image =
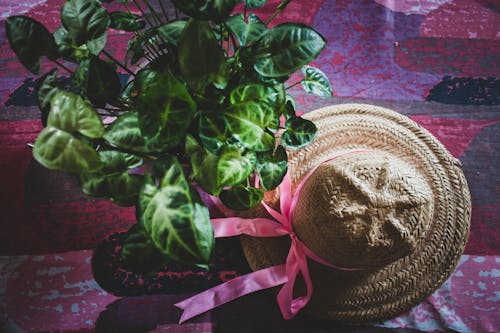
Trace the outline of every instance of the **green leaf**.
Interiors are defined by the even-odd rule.
[[[136,156],[116,151],[102,151],[99,153],[102,163],[102,167],[98,171],[90,173],[82,173],[80,178],[82,183],[82,189],[85,194],[93,196],[106,197],[110,199],[114,202],[122,206],[128,206],[136,204],[141,186],[142,186],[143,176],[138,174],[129,174],[128,171],[139,166],[143,163],[142,159]]]
[[[90,52],[95,55],[98,55],[105,45],[106,37],[106,31],[110,24],[110,19],[106,10],[95,0],[69,0],[62,5],[61,16],[61,20],[63,25],[68,32],[72,40],[78,45],[86,44]]]
[[[200,118],[199,125],[199,136],[204,147],[208,149],[211,153],[217,154],[224,145],[227,138],[227,127],[223,117],[217,114],[213,114],[203,113]]]
[[[267,0],[245,0],[244,2],[247,7],[252,9],[257,8],[264,6],[267,2]]]
[[[79,62],[89,58],[91,54],[86,45],[79,46],[75,44],[69,35],[68,31],[62,26],[53,32],[54,39],[58,49],[59,55],[64,59],[75,63],[79,63]]]
[[[246,22],[242,14],[239,14],[229,17],[226,22],[229,28],[235,35],[237,39],[240,46],[244,46],[248,45],[257,40],[264,34],[268,31],[266,26],[255,14],[251,14],[247,17],[248,22]]]
[[[121,87],[119,78],[114,66],[110,63],[102,60],[96,56],[92,56],[91,58],[86,60],[81,63],[79,69],[75,73],[77,77],[75,81],[79,84],[83,94],[85,96],[97,107],[103,107],[108,103],[114,102],[120,93]]]
[[[238,104],[230,106],[224,113],[225,118],[233,137],[246,147],[255,151],[268,151],[274,149],[275,140],[273,136],[266,131],[266,127],[269,123],[268,116],[261,106],[257,103],[251,101],[246,103]]]
[[[250,150],[246,150],[235,146],[228,146],[221,153],[217,166],[217,182],[220,187],[236,185],[247,179],[252,172],[256,164],[256,153]]]
[[[210,259],[214,241],[213,231],[209,216],[208,210],[201,202],[196,192],[191,189],[180,165],[174,157],[170,157],[170,166],[167,170],[158,189],[149,180],[145,183],[140,195],[140,204],[141,219],[146,231],[156,246],[165,255],[174,260],[189,263],[207,263]]]
[[[88,41],[85,45],[88,49],[93,55],[98,55],[103,49],[106,44],[107,38],[107,34],[104,34],[99,37]]]
[[[22,16],[12,16],[6,19],[6,33],[10,46],[24,67],[34,74],[38,74],[40,69],[40,56],[46,56],[52,60],[57,59],[58,51],[54,38],[46,28],[39,22],[31,18]]]
[[[186,26],[187,22],[188,21],[182,20],[177,20],[168,23],[158,28],[158,30],[159,34],[171,44],[175,46],[178,46],[179,41],[183,31]]]
[[[98,138],[102,136],[104,128],[98,115],[95,109],[78,95],[68,92],[61,92],[56,93],[51,102],[51,110],[48,117],[47,126],[40,134],[35,143],[33,151],[33,155],[41,164],[50,169],[55,169],[70,172],[76,172],[93,171],[99,168],[101,164],[98,153],[90,146],[80,138],[80,134],[92,138]]]
[[[122,115],[107,127],[106,131],[103,137],[107,141],[112,145],[128,150],[140,152],[144,152],[148,151],[146,147],[146,141],[140,130],[138,116],[137,112],[129,112],[123,115]]]
[[[104,135],[104,139],[114,146],[126,149],[132,152],[143,153],[162,153],[166,145],[161,142],[165,140],[163,139],[160,132],[155,136],[151,138],[147,138],[143,135],[139,126],[139,115],[135,112],[130,111],[123,115],[122,115],[110,125],[108,127]]]
[[[287,120],[286,125],[286,129],[282,135],[281,139],[284,145],[291,148],[299,148],[303,147],[307,145],[314,140],[317,133],[317,129],[316,125],[312,122],[308,120],[304,119],[300,117],[292,117]]]
[[[114,11],[109,13],[110,21],[110,27],[114,29],[126,31],[130,32],[137,31],[143,29],[145,25],[145,21],[138,20],[141,16],[130,13],[118,11]]]
[[[309,93],[322,97],[331,97],[333,94],[332,88],[328,79],[326,75],[322,71],[317,68],[310,66],[303,66],[302,72],[305,78],[301,83],[304,90]]]
[[[128,269],[136,273],[143,274],[148,274],[159,270],[169,261],[154,244],[141,223],[136,223],[128,231],[125,239],[122,245],[121,257],[124,262],[124,266]]]
[[[141,59],[145,56],[145,52],[144,48],[146,44],[143,35],[136,35],[129,40],[127,46],[125,58],[125,63],[135,64]]]
[[[187,135],[185,145],[185,152],[190,158],[193,178],[199,186],[201,186],[204,191],[213,195],[218,195],[221,189],[218,183],[218,177],[217,177],[219,157],[207,150],[203,149],[195,139],[191,135]]]
[[[99,156],[95,150],[84,142],[76,138],[69,133],[49,125],[42,131],[35,142],[33,150],[33,154],[36,160],[44,166],[48,168],[68,172],[83,172],[89,170],[94,170],[100,168],[100,161]]]
[[[303,24],[289,23],[284,23],[273,28],[258,41],[256,47],[256,61],[254,68],[259,74],[268,77],[280,77],[288,75],[315,59],[326,45],[325,39],[317,32],[313,29]]]
[[[248,84],[239,86],[232,91],[230,95],[230,102],[234,105],[239,105],[244,108],[246,103],[251,102],[258,103],[262,109],[264,114],[264,119],[263,126],[269,128],[275,128],[279,125],[280,107],[283,103],[285,98],[285,94],[281,85],[274,86],[263,84],[252,84]]]
[[[186,86],[174,77],[171,72],[167,70],[162,72],[147,69],[139,71],[134,81],[133,94],[136,96],[133,101],[135,109],[139,112],[139,125],[142,133],[148,139],[153,138],[157,138],[157,145],[162,145],[171,147],[177,145],[185,137],[185,133],[191,123],[196,109],[196,105],[188,91]]]
[[[213,0],[193,1],[177,0],[173,0],[173,2],[178,9],[190,16],[200,19],[209,19],[220,20],[230,15],[234,8],[236,4],[240,3],[242,0]]]
[[[262,191],[256,188],[252,187],[247,187],[239,185],[226,190],[221,191],[220,198],[223,204],[232,209],[237,210],[247,210],[255,206],[261,202],[264,195]]]
[[[295,108],[296,110],[296,102],[293,96],[287,94],[285,98],[285,104],[283,105],[284,109],[282,113],[285,115],[287,119],[291,118],[296,116]]]
[[[201,91],[215,80],[219,71],[225,60],[223,50],[219,47],[219,43],[209,25],[208,21],[203,21],[191,19],[187,24],[179,41],[178,54],[180,71],[184,78],[194,90]]]
[[[259,177],[260,184],[265,191],[269,191],[275,189],[282,181],[287,171],[287,155],[285,149],[280,144],[274,153],[270,152],[260,153],[257,156],[257,169]]]
[[[57,76],[56,78],[57,69],[52,69],[52,70],[39,79],[37,89],[38,104],[41,112],[41,118],[43,126],[47,126],[48,115],[51,107],[50,102],[57,92],[61,90],[60,86],[57,82]]]
[[[75,133],[77,132],[90,138],[98,138],[102,137],[104,130],[101,120],[96,111],[91,105],[80,97],[80,96],[70,92],[59,92],[51,99],[51,110],[48,119],[48,125],[55,127],[70,133]]]

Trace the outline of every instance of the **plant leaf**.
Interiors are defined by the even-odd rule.
[[[69,0],[62,5],[61,16],[61,20],[63,25],[68,32],[72,40],[78,45],[86,44],[90,52],[95,55],[98,55],[104,46],[106,39],[106,31],[110,24],[110,19],[106,10],[95,0]]]
[[[126,268],[131,270],[136,273],[142,274],[146,274],[158,271],[168,262],[168,258],[166,258],[154,244],[141,223],[136,223],[127,231],[127,235],[122,245],[121,256],[122,259]]]
[[[106,197],[121,206],[128,206],[136,204],[141,186],[142,186],[143,176],[138,174],[129,174],[128,170],[138,167],[143,163],[142,159],[136,156],[116,151],[102,151],[99,153],[102,163],[102,167],[98,171],[91,173],[82,173],[80,177],[82,184],[82,189],[85,194],[93,196]]]
[[[240,104],[241,107],[245,107],[244,104],[251,102],[258,103],[264,113],[264,117],[263,126],[269,128],[275,128],[279,125],[280,107],[283,104],[285,96],[284,91],[281,85],[274,86],[263,84],[256,84],[253,83],[239,86],[232,91],[230,95],[230,100],[231,104],[236,105]]]
[[[268,77],[280,77],[288,75],[310,62],[318,56],[326,44],[325,39],[317,32],[313,29],[303,24],[291,23],[284,23],[273,28],[258,41],[255,49],[258,56],[254,68],[259,74]]]
[[[76,172],[93,171],[99,168],[101,164],[98,153],[90,146],[77,136],[80,134],[92,138],[98,138],[102,136],[104,129],[100,119],[95,109],[78,95],[68,92],[60,91],[51,99],[51,110],[48,117],[47,126],[40,134],[35,143],[33,150],[33,155],[41,164],[50,169],[55,169],[70,172]]]
[[[201,202],[197,193],[191,189],[179,163],[174,157],[170,157],[170,165],[161,181],[158,189],[147,180],[140,194],[140,207],[141,219],[146,231],[154,243],[164,255],[174,260],[189,263],[207,263],[210,259],[214,241],[213,231],[209,216],[208,210]]]
[[[190,158],[193,178],[204,191],[213,195],[218,195],[221,188],[218,183],[218,179],[217,174],[219,158],[217,155],[213,154],[209,151],[202,148],[198,143],[191,135],[187,135],[185,145],[185,152]]]
[[[255,151],[268,151],[274,149],[275,140],[273,136],[267,132],[265,128],[268,124],[268,117],[266,113],[258,103],[250,101],[246,103],[238,104],[230,106],[224,113],[225,118],[233,137],[237,139],[240,143],[246,147]]]
[[[285,104],[283,105],[284,109],[282,113],[286,116],[287,119],[291,118],[296,116],[296,110],[295,112],[296,106],[296,102],[293,96],[286,94],[285,100]]]
[[[238,185],[226,190],[221,191],[219,198],[221,199],[222,203],[231,209],[238,210],[247,210],[255,206],[261,202],[264,195],[262,191],[256,188],[252,187],[247,187],[240,185]]]
[[[223,50],[220,48],[217,40],[207,21],[203,21],[193,19],[189,20],[179,41],[178,53],[180,70],[184,78],[194,90],[201,91],[215,80],[219,72],[220,68],[225,62]]]
[[[180,143],[181,139],[185,137],[185,132],[190,125],[196,109],[196,105],[188,91],[186,86],[174,77],[168,70],[162,72],[146,69],[140,71],[134,80],[133,93],[136,97],[133,100],[135,109],[139,112],[139,125],[142,133],[147,139],[156,138],[157,144],[171,147]]]
[[[224,145],[224,143],[227,138],[227,127],[223,117],[219,115],[215,114],[202,113],[199,123],[199,136],[204,147],[212,153],[217,154]]]
[[[140,130],[138,116],[137,112],[129,112],[121,116],[108,126],[104,135],[104,139],[113,145],[124,149],[142,152],[146,151],[146,142]]]
[[[178,43],[184,29],[186,27],[187,21],[183,20],[175,20],[177,21],[172,21],[158,28],[158,31],[160,35],[164,38],[171,44],[178,47]]]
[[[6,33],[10,46],[24,67],[34,74],[38,74],[40,69],[40,56],[46,56],[52,60],[57,59],[58,51],[54,38],[51,34],[40,22],[28,17],[20,15],[7,18],[6,23]]]
[[[250,150],[246,150],[235,146],[228,146],[221,153],[217,166],[217,182],[220,187],[236,185],[247,179],[253,170],[256,164],[256,153]]]
[[[240,3],[242,0],[211,0],[193,1],[177,0],[173,0],[173,2],[178,9],[187,14],[198,19],[203,19],[207,20],[209,19],[220,20],[230,15],[234,8],[236,4]]]
[[[39,79],[37,89],[38,104],[41,112],[41,118],[43,126],[47,126],[47,121],[50,110],[50,101],[60,89],[59,85],[57,82],[57,76],[56,78],[57,69],[53,69]]]
[[[285,150],[283,146],[279,145],[274,153],[270,152],[260,153],[257,156],[257,169],[259,177],[260,184],[265,191],[269,191],[275,189],[282,181],[287,171],[287,155]]]
[[[143,29],[145,25],[145,21],[138,20],[141,16],[130,13],[118,11],[114,11],[109,13],[110,21],[110,27],[114,29],[126,31],[131,32]]]
[[[104,130],[101,120],[96,111],[90,104],[74,93],[62,91],[56,94],[51,101],[51,110],[48,119],[48,125],[55,127],[70,133],[75,133],[77,132],[90,138],[98,138],[102,137]]]
[[[268,31],[266,26],[255,14],[250,14],[247,19],[248,23],[245,20],[242,14],[239,14],[229,17],[226,22],[229,28],[235,35],[237,39],[240,46],[244,46],[248,45],[257,40],[264,34]]]
[[[299,148],[303,147],[307,145],[314,140],[317,133],[317,129],[316,125],[312,122],[308,120],[304,119],[300,117],[292,117],[287,120],[286,125],[286,129],[282,135],[281,139],[284,145],[291,148]]]
[[[121,87],[120,81],[117,73],[113,65],[93,55],[92,57],[81,62],[79,69],[75,73],[75,81],[79,86],[84,96],[86,96],[96,107],[103,107],[108,103],[114,102],[120,93]]]
[[[332,88],[328,79],[326,75],[322,71],[317,68],[310,66],[302,66],[302,72],[305,78],[301,83],[304,90],[309,93],[322,97],[331,97],[333,94]]]
[[[257,8],[264,6],[267,2],[267,0],[244,0],[245,6],[252,9]]]
[[[33,154],[37,161],[49,169],[53,169],[68,172],[81,172],[95,170],[100,167],[100,161],[99,156],[95,150],[81,140],[78,139],[69,133],[49,125],[40,133],[34,145]]]

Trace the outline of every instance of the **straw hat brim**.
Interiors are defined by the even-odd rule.
[[[460,164],[433,135],[405,116],[385,108],[370,105],[344,104],[324,108],[308,113],[303,117],[314,122],[318,128],[318,135],[308,147],[297,150],[288,150],[289,166],[293,189],[307,172],[337,151],[357,149],[373,149],[391,153],[416,168],[426,179],[431,189],[435,204],[433,217],[424,238],[420,240],[411,253],[380,268],[357,271],[336,270],[308,260],[314,287],[312,299],[304,310],[309,315],[344,323],[358,323],[378,321],[391,318],[409,309],[434,292],[449,276],[455,268],[463,251],[469,234],[471,207],[469,190]],[[284,263],[290,246],[289,237],[271,238],[257,238],[245,236],[241,238],[245,255],[252,269],[257,270]],[[277,207],[278,195],[275,191],[266,194],[265,199],[272,206]],[[266,212],[260,207],[251,211],[246,217],[265,216]]]

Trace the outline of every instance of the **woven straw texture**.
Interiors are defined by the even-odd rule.
[[[308,247],[321,257],[338,266],[363,269],[355,271],[336,270],[309,260],[314,289],[312,298],[304,311],[311,315],[344,323],[359,323],[388,319],[407,310],[429,295],[443,283],[455,268],[466,244],[469,232],[471,208],[469,190],[459,162],[430,133],[408,118],[388,109],[369,105],[347,104],[323,108],[304,115],[318,126],[318,135],[312,144],[304,149],[288,151],[289,167],[293,190],[304,176],[315,166],[332,157],[337,157],[321,165],[307,181],[300,195],[295,213],[294,228],[297,235]],[[290,244],[288,237],[262,238],[242,237],[242,245],[249,264],[255,270],[284,263]],[[278,192],[266,193],[265,199],[272,207],[278,208]],[[244,215],[248,217],[267,215],[260,207]],[[295,292],[300,293],[303,286],[298,282]]]

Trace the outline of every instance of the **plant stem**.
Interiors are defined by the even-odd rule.
[[[153,156],[140,152],[124,148],[113,145],[107,142],[102,142],[101,147],[108,148],[119,151],[125,153],[135,155],[146,159],[155,160],[158,158],[154,156]]]
[[[139,5],[137,1],[138,0],[133,0],[133,2],[137,8],[141,13],[144,18],[151,27],[155,27],[154,26],[151,21],[150,21],[148,17],[141,7]]]
[[[163,25],[164,24],[154,8],[150,5],[149,0],[143,0],[143,1],[146,5],[152,14],[153,18],[156,20],[159,25]]]
[[[227,30],[228,36],[228,45],[229,43],[229,39],[230,39],[233,45],[233,54],[237,48],[237,45],[236,40],[234,36],[226,23],[224,21],[224,25],[226,32]],[[228,50],[227,53],[229,53]]]
[[[288,90],[300,84],[304,81],[306,80],[304,79],[301,80],[295,83],[290,86],[286,87],[285,90]]]
[[[277,7],[276,11],[273,14],[267,21],[266,19],[265,25],[267,25],[274,20],[275,17],[284,10],[287,5],[292,1],[290,0],[283,0]]]
[[[244,5],[243,13],[244,21],[245,22],[247,22],[247,7],[248,6]]]
[[[122,64],[117,60],[110,54],[107,51],[103,50],[102,51],[104,55],[105,55],[114,62],[121,68],[128,72],[130,75],[135,76],[135,73],[134,73],[129,69]]]
[[[158,0],[159,3],[161,8],[162,13],[164,17],[167,22],[169,21],[168,14],[163,4],[163,1],[162,0]]]
[[[67,71],[68,73],[73,74],[73,71],[72,71],[67,67],[63,64],[56,60],[54,60],[54,64],[55,63],[60,67]]]

